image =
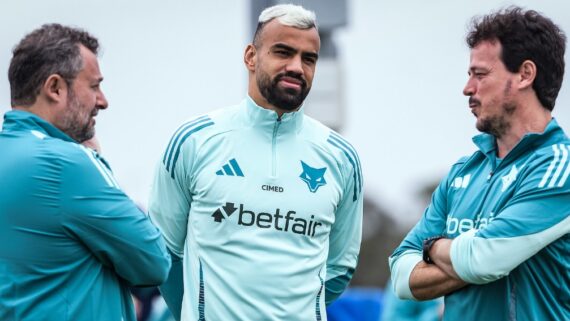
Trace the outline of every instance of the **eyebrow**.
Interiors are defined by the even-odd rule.
[[[469,72],[481,71],[488,72],[492,69],[491,68],[479,66],[473,66],[469,68],[468,71]]]
[[[282,43],[278,43],[272,46],[272,48],[278,49],[282,49],[295,53],[296,53],[300,50],[298,50],[288,45]],[[310,57],[315,59],[316,60],[317,60],[319,56],[317,53],[313,52],[303,52],[302,55],[306,57]]]

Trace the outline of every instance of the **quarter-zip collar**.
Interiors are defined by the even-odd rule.
[[[546,127],[543,133],[527,133],[522,138],[510,152],[505,156],[504,160],[511,159],[515,159],[528,150],[533,149],[543,145],[546,145],[550,142],[555,142],[566,138],[565,133],[554,118],[552,118]],[[484,133],[474,136],[472,140],[482,153],[494,163],[497,159],[496,150],[497,149],[495,137],[489,134]]]
[[[34,130],[42,133],[46,135],[66,141],[78,143],[62,131],[54,126],[50,123],[35,114],[21,110],[12,110],[5,113],[4,117],[3,130],[6,131],[29,131]]]
[[[252,98],[248,95],[242,104],[245,111],[245,117],[244,122],[252,127],[261,128],[270,132],[274,130],[276,122],[279,122],[279,134],[290,133],[297,133],[302,127],[304,113],[302,105],[297,111],[284,113],[280,119],[275,111],[261,107],[254,102]]]

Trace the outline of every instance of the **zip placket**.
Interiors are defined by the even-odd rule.
[[[513,164],[514,167],[515,162],[508,154],[497,166],[493,166],[486,179],[486,185],[483,199],[480,203],[477,211],[477,215],[480,216],[482,212],[483,208],[487,202],[487,199],[490,193],[491,188],[496,180],[495,175],[501,170],[509,165]],[[528,161],[523,164],[523,168]]]
[[[274,125],[273,133],[272,138],[272,177],[276,177],[277,175],[277,146],[277,134],[281,123],[281,119],[279,116],[276,121]]]

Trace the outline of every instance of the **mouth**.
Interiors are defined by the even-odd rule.
[[[291,88],[299,90],[301,89],[303,85],[303,81],[292,77],[282,77],[279,81],[282,85],[283,86],[287,88]]]
[[[93,123],[94,126],[96,122],[96,117],[98,114],[97,108],[95,111],[91,113],[91,120]]]
[[[480,106],[481,104],[481,103],[478,99],[471,97],[470,96],[468,103],[469,108],[473,109]]]

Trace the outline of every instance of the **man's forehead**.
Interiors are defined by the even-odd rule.
[[[80,48],[80,54],[83,61],[83,65],[81,70],[78,76],[82,76],[86,77],[91,80],[102,80],[103,76],[101,74],[98,62],[97,56],[91,51],[87,48],[81,45]]]
[[[502,48],[499,42],[484,41],[478,44],[473,48],[471,49],[470,56],[471,60],[486,60],[488,61],[500,59],[501,52]]]
[[[260,40],[262,44],[271,47],[278,43],[281,43],[295,47],[293,44],[303,43],[307,45],[312,44],[312,45],[317,53],[320,48],[320,38],[317,29],[314,27],[306,29],[297,28],[292,26],[288,26],[281,23],[276,19],[273,19],[266,24],[261,31]]]

